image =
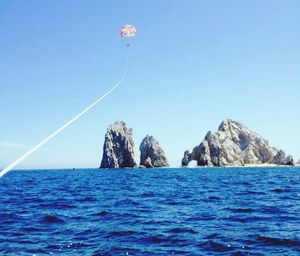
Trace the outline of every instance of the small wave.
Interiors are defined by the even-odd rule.
[[[64,221],[64,220],[54,215],[45,215],[42,220],[43,222],[50,223],[63,223]]]
[[[82,239],[80,240],[86,239],[84,238],[89,236],[89,235],[94,233],[94,229],[90,228],[85,230],[84,230],[78,233],[77,235],[80,237],[76,239]]]
[[[248,186],[253,185],[251,183],[247,181],[244,181],[239,184],[244,185]]]
[[[167,232],[176,233],[184,233],[197,234],[198,232],[193,229],[187,228],[173,228],[171,229]]]
[[[79,201],[82,202],[95,202],[98,200],[96,198],[92,197],[87,197],[83,198],[80,198]]]
[[[151,192],[146,192],[142,194],[141,193],[141,197],[145,198],[154,197],[157,195]]]
[[[155,236],[151,236],[139,239],[139,241],[145,244],[158,244],[162,243],[171,242],[169,241],[171,240],[166,237],[159,235]]]
[[[289,190],[285,189],[277,188],[270,191],[273,192],[278,193],[289,192]]]
[[[44,202],[39,205],[43,208],[56,209],[72,209],[77,207],[74,205],[69,204],[61,202]]]
[[[248,213],[255,212],[254,209],[248,208],[231,208],[228,207],[224,209],[235,213]]]
[[[141,216],[134,213],[128,212],[126,213],[119,213],[117,216],[122,219],[125,219],[129,220],[134,218],[138,218],[141,217]]]
[[[209,196],[208,199],[211,200],[220,200],[221,198],[217,196]]]
[[[32,241],[28,239],[22,238],[20,239],[19,237],[18,242],[19,244],[26,245],[31,245],[36,244],[36,241]]]
[[[234,222],[247,223],[264,222],[270,222],[268,221],[272,222],[274,219],[271,217],[255,216],[241,218],[239,217],[231,216],[233,217],[225,218],[223,219],[226,221],[230,221]]]
[[[171,201],[167,200],[167,204],[170,205],[177,205],[181,203],[175,201]]]
[[[4,219],[2,220],[7,219],[16,219],[18,217],[17,214],[13,213],[0,213],[0,219]]]
[[[207,242],[199,244],[198,247],[202,249],[203,251],[203,249],[215,252],[226,252],[234,250],[232,249],[234,248],[230,245],[223,244],[212,241],[207,241]]]
[[[178,250],[172,250],[168,252],[170,256],[171,255],[191,255],[190,251]]]
[[[142,224],[145,225],[156,226],[165,225],[169,225],[173,224],[173,222],[169,220],[145,220],[147,221],[143,221]]]
[[[208,240],[215,238],[219,238],[220,236],[221,235],[217,233],[213,233],[208,235],[207,234],[206,239],[210,239]]]
[[[229,221],[236,222],[244,223],[248,221],[247,220],[246,218],[232,217],[228,217],[230,218],[224,218],[225,221]]]
[[[187,199],[193,197],[189,194],[184,194],[186,195],[182,195],[181,198],[182,199]]]
[[[104,210],[102,211],[101,211],[91,214],[94,216],[105,216],[109,214],[110,213]]]
[[[276,206],[265,206],[261,208],[261,212],[263,213],[278,214],[286,214],[287,212],[283,209]]]
[[[109,238],[117,237],[130,236],[138,234],[140,234],[139,232],[127,230],[128,231],[112,231],[107,233],[104,237]]]
[[[61,245],[49,244],[45,247],[48,249],[57,249],[61,248]]]
[[[139,249],[135,248],[123,247],[119,247],[113,246],[107,251],[106,251],[99,252],[99,250],[97,254],[97,250],[93,255],[94,256],[99,256],[101,255],[106,256],[123,255],[142,255],[142,253]]]
[[[14,223],[21,219],[17,214],[11,213],[3,213],[1,214],[0,215],[0,221],[1,225],[9,225]]]
[[[29,232],[27,233],[32,232],[36,232],[43,231],[43,229],[36,227],[24,227],[22,230],[25,232]]]
[[[32,183],[36,182],[36,179],[32,178],[30,178],[24,181],[27,183]]]
[[[195,215],[191,217],[187,218],[187,221],[211,221],[216,219],[216,217],[208,214],[198,214],[196,215]]]
[[[123,206],[137,206],[141,204],[141,203],[134,200],[129,199],[125,199],[123,200],[119,200],[115,202],[114,206],[120,207]]]
[[[276,246],[285,246],[289,247],[300,246],[300,242],[299,240],[295,240],[284,238],[279,238],[264,236],[259,236],[255,239],[259,242],[265,244],[263,245]]]
[[[239,195],[264,195],[267,193],[260,191],[246,190],[248,191],[242,191],[236,194]]]

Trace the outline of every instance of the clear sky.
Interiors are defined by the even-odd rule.
[[[103,141],[107,126],[117,120],[124,120],[133,130],[137,154],[140,142],[146,134],[154,135],[165,151],[172,166],[179,166],[184,151],[200,143],[208,130],[216,131],[221,121],[228,117],[243,123],[269,140],[270,144],[294,155],[297,161],[300,157],[300,45],[300,1],[296,0],[250,0],[246,1],[234,0],[143,0],[125,0],[79,1],[74,0],[34,1],[0,0],[0,168],[4,167],[64,123],[105,92],[120,79],[125,59],[126,42],[119,37],[120,27],[124,24],[134,24],[138,31],[137,37],[131,41],[129,67],[127,75],[121,87],[75,123],[22,163],[18,168],[98,167],[101,161]]]

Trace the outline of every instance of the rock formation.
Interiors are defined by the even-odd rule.
[[[285,158],[286,160],[285,152],[281,150],[280,149],[274,157],[274,164],[281,165],[285,164]]]
[[[100,168],[116,168],[135,167],[137,166],[134,155],[134,142],[132,138],[132,129],[128,129],[124,121],[118,121],[108,127],[105,137],[103,149],[103,155],[101,163]]]
[[[294,166],[294,161],[292,155],[288,155],[285,160],[285,164],[284,162],[285,165],[290,165]]]
[[[279,165],[294,165],[293,157],[290,155],[286,156],[284,152],[285,151],[279,150],[277,154],[274,157],[274,159],[273,163]]]
[[[163,150],[160,146],[158,142],[155,140],[153,136],[151,136],[147,135],[142,141],[140,147],[140,165],[142,165],[148,168],[157,167],[165,167],[169,166],[169,164],[165,154]]]
[[[292,163],[292,157],[286,158],[284,152],[269,145],[268,141],[242,124],[236,121],[229,119],[222,121],[217,132],[213,134],[209,131],[200,145],[195,147],[191,153],[187,151],[184,152],[184,156],[182,160],[182,165],[186,167],[190,161],[195,160],[198,166],[242,166],[246,164],[262,164],[266,163],[271,164],[285,164]]]
[[[190,158],[191,154],[190,154],[189,150],[186,150],[184,153],[183,160],[182,158],[181,165],[183,166],[187,166],[191,160]]]

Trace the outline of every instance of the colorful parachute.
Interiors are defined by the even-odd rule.
[[[125,25],[121,28],[120,35],[122,37],[134,37],[136,34],[136,28],[132,25]]]

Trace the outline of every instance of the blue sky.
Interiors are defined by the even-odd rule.
[[[121,87],[75,123],[22,163],[18,168],[98,167],[101,161],[103,141],[107,126],[117,120],[124,120],[133,130],[137,154],[140,142],[146,134],[154,135],[165,150],[172,166],[179,166],[184,151],[200,143],[208,130],[216,131],[221,121],[228,117],[240,121],[269,140],[270,144],[294,155],[297,161],[300,157],[300,122],[299,118],[300,108],[300,68],[299,50],[300,2],[296,0],[268,1],[222,1],[180,0],[123,1],[119,0],[87,1],[59,0],[49,1],[13,1],[1,0],[0,8],[0,168],[4,167],[64,123],[105,92],[120,79],[125,60],[126,42],[119,37],[120,27],[124,24],[135,24],[139,35],[131,41],[129,67],[127,75]]]

